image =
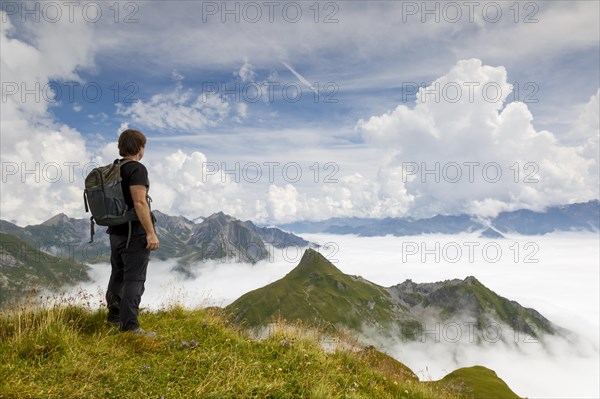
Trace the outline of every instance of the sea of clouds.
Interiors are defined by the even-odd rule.
[[[516,346],[512,331],[502,330],[505,340],[477,346],[464,337],[456,342],[446,338],[452,332],[427,334],[418,342],[384,339],[373,332],[373,339],[388,353],[409,366],[422,379],[439,379],[456,368],[483,365],[494,370],[518,395],[534,398],[599,398],[599,303],[599,248],[598,235],[594,233],[554,233],[540,237],[508,235],[504,240],[479,239],[476,234],[448,235],[430,235],[406,237],[360,237],[351,235],[303,234],[303,238],[323,245],[318,251],[345,273],[360,276],[386,287],[398,284],[408,279],[418,283],[439,281],[473,276],[499,295],[535,309],[555,324],[573,331],[568,339],[551,337],[540,341],[520,335]],[[195,278],[188,279],[172,271],[176,260],[150,262],[142,308],[157,309],[174,304],[182,304],[190,308],[213,305],[226,306],[243,294],[281,278],[296,266],[301,258],[304,249],[291,247],[286,250],[276,250],[269,259],[253,264],[212,261],[194,265]],[[98,297],[99,304],[110,273],[110,264],[92,264],[92,281],[71,289],[73,293],[83,289]]]

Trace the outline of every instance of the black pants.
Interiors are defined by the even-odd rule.
[[[132,236],[126,249],[127,236],[110,234],[111,252],[111,262],[112,270],[106,294],[106,299],[109,312],[108,320],[112,322],[120,322],[121,330],[126,331],[133,330],[139,327],[138,315],[139,305],[143,292],[150,252],[146,247],[147,243],[145,235]]]

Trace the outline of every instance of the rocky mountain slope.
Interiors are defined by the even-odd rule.
[[[154,213],[157,219],[156,228],[161,244],[160,250],[156,252],[155,257],[162,260],[176,258],[180,258],[179,269],[184,271],[194,262],[210,259],[221,259],[229,261],[254,263],[268,257],[271,250],[291,246],[305,247],[310,245],[315,246],[302,238],[275,228],[264,228],[256,226],[250,221],[242,221],[219,212],[195,222],[180,216],[170,216],[156,210]],[[41,250],[63,258],[72,258],[79,261],[92,263],[109,260],[110,248],[106,228],[97,225],[93,243],[89,243],[90,233],[90,224],[88,219],[73,219],[63,214],[59,214],[40,224],[21,227],[4,220],[0,221],[0,231],[12,234],[33,245],[38,246]]]

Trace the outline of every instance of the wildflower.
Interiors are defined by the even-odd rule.
[[[185,341],[182,341],[181,344],[182,347],[188,347],[190,346],[189,342]]]

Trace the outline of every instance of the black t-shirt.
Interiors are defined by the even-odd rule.
[[[144,165],[136,161],[131,161],[121,166],[120,170],[122,179],[121,183],[124,197],[129,210],[134,208],[133,200],[131,195],[130,186],[135,185],[143,185],[149,188],[148,172]],[[122,224],[124,225],[113,226],[109,227],[107,231],[110,234],[122,235],[127,236],[129,229],[128,224]],[[139,221],[132,221],[132,236],[141,235],[147,235],[143,227]]]

